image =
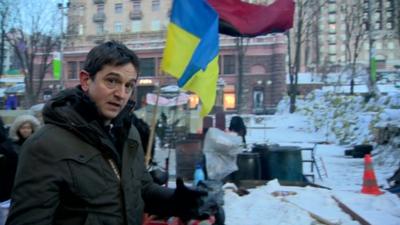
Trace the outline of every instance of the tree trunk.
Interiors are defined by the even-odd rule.
[[[242,91],[243,73],[243,63],[244,59],[243,42],[243,37],[237,37],[236,42],[236,44],[238,52],[238,79],[237,98],[237,106],[238,114],[241,114],[243,111],[242,100],[242,96],[243,92]]]
[[[296,95],[293,90],[290,94],[290,107],[289,111],[290,113],[294,113],[296,110]]]

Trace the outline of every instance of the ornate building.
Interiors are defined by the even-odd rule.
[[[146,93],[154,91],[156,85],[176,84],[176,80],[170,76],[161,73],[160,68],[165,40],[166,29],[170,12],[171,0],[162,1],[158,0],[145,1],[137,0],[71,0],[68,10],[68,24],[63,53],[64,70],[63,83],[67,88],[77,84],[79,71],[83,66],[84,59],[89,50],[95,45],[104,41],[114,39],[124,43],[139,55],[141,63],[141,74],[138,87],[137,101],[139,106],[143,106]],[[264,113],[270,108],[274,108],[286,92],[285,75],[286,37],[280,34],[276,34],[243,40],[244,58],[239,64],[237,42],[236,38],[220,35],[220,80],[222,84],[218,97],[222,103],[225,111],[235,113]],[[241,86],[240,107],[237,103],[239,65],[242,65],[243,77]],[[196,99],[194,95],[191,99],[196,103]]]

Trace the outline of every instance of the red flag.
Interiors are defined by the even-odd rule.
[[[283,32],[293,27],[293,15],[294,17],[295,4],[293,0],[277,0],[273,3],[267,6],[247,3],[240,0],[208,0],[211,6],[216,10],[220,18],[219,33],[235,36],[246,36],[250,37],[277,32]]]

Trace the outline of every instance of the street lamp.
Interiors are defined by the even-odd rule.
[[[60,50],[60,54],[61,68],[60,85],[63,90],[64,88],[64,84],[65,80],[64,73],[64,65],[63,67],[64,61],[64,43],[65,39],[64,32],[64,17],[66,14],[65,10],[67,10],[70,6],[70,2],[68,2],[64,5],[63,3],[58,3],[57,6],[61,13],[61,33],[60,38],[61,36]]]

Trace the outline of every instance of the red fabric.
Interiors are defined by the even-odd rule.
[[[240,0],[208,0],[211,6],[216,10],[219,15],[222,26],[230,26],[241,35],[233,35],[236,36],[254,36],[277,32],[283,32],[289,29],[293,26],[293,19],[295,4],[293,0],[277,0],[273,3],[267,6],[247,3]]]

